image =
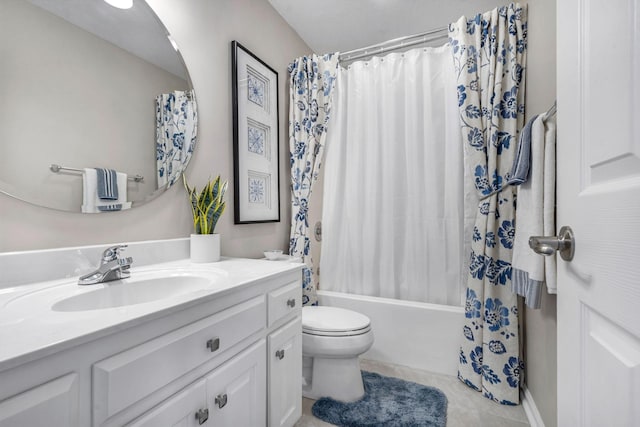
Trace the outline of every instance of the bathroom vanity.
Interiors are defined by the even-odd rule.
[[[0,426],[155,426],[170,425],[261,426],[292,426],[301,414],[301,264],[241,259],[225,259],[217,263],[197,265],[184,260],[132,268],[130,279],[90,286],[78,286],[73,278],[0,288]]]

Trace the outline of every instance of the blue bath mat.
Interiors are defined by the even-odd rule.
[[[447,399],[443,392],[435,388],[395,378],[387,377],[374,373],[363,371],[362,375],[364,384],[365,394],[363,398],[357,401],[349,403],[340,402],[329,398],[321,398],[316,401],[312,408],[313,415],[322,420],[343,427],[376,427],[425,426],[444,427],[446,423]]]

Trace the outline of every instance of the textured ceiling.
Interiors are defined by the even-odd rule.
[[[367,46],[392,39],[443,27],[463,16],[472,16],[508,3],[508,1],[486,0],[320,0],[268,0],[272,5],[294,29],[313,51],[317,53],[342,52]]]

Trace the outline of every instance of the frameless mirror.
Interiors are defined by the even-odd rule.
[[[134,207],[157,196],[178,180],[192,155],[196,140],[197,112],[193,90],[188,73],[177,48],[159,19],[144,0],[134,0],[131,9],[118,9],[101,0],[1,0],[0,5],[0,119],[2,130],[0,165],[0,191],[36,205],[72,212],[103,212]],[[105,197],[95,188],[106,182],[117,186],[117,197]],[[113,169],[112,181],[97,179],[94,168]]]

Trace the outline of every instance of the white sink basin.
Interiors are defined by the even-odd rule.
[[[198,276],[169,276],[136,281],[129,283],[123,280],[108,282],[100,289],[63,299],[53,304],[52,310],[65,312],[95,310],[139,304],[182,295],[205,289],[211,285],[211,280],[207,278]]]
[[[226,285],[225,274],[220,272],[208,271],[197,272],[174,269],[161,271],[133,271],[130,278],[92,285],[78,285],[76,281],[69,281],[56,285],[32,290],[9,299],[3,306],[12,309],[43,308],[58,312],[71,312],[99,310],[137,305],[157,301],[174,299],[202,291],[209,291],[214,288]]]

